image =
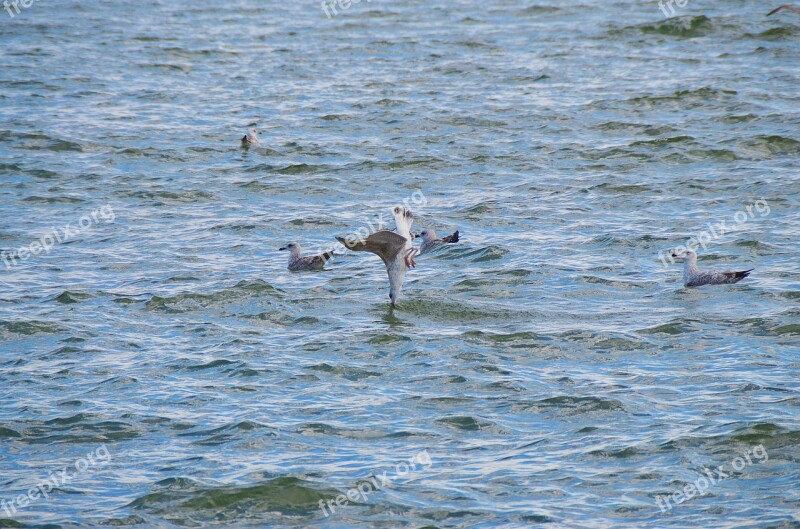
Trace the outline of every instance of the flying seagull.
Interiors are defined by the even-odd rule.
[[[244,148],[248,148],[251,146],[260,146],[260,142],[258,136],[258,129],[253,128],[248,131],[246,135],[242,137],[241,142],[241,146]]]
[[[458,243],[459,239],[459,231],[456,231],[452,234],[437,240],[435,231],[430,228],[426,228],[415,237],[422,237],[422,243],[420,247],[420,255],[421,255],[436,247],[446,244]]]
[[[419,251],[412,245],[410,228],[413,221],[413,213],[401,206],[397,206],[392,209],[396,224],[396,231],[381,230],[370,235],[365,239],[354,241],[340,237],[336,239],[352,251],[366,251],[378,255],[386,267],[390,285],[390,291],[389,296],[393,307],[401,295],[404,279],[408,268],[417,266],[414,257]]]
[[[685,287],[697,287],[710,284],[733,284],[738,282],[748,276],[753,269],[742,271],[702,271],[697,268],[697,254],[691,250],[687,250],[679,253],[673,251],[672,258],[684,259],[684,266],[683,279]]]
[[[323,270],[324,265],[333,257],[334,252],[330,251],[314,256],[301,257],[301,248],[299,244],[292,242],[283,247],[279,248],[279,251],[289,250],[288,269],[293,272],[300,271],[318,271]]]
[[[774,14],[782,10],[786,10],[791,11],[798,13],[800,13],[800,9],[796,6],[789,4],[785,4],[787,5],[782,5],[774,9],[767,14],[767,16],[769,16]]]

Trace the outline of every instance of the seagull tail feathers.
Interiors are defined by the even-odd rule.
[[[459,242],[460,238],[459,237],[459,231],[457,230],[452,234],[443,238],[442,241],[446,243],[455,243]]]

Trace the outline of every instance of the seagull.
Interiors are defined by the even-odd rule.
[[[798,13],[800,13],[800,9],[796,6],[789,4],[785,4],[787,5],[782,5],[774,9],[767,14],[767,16],[773,15],[774,14],[780,11],[786,9],[784,10],[792,11]]]
[[[279,248],[279,251],[289,250],[288,269],[293,272],[302,271],[318,271],[323,270],[324,265],[333,257],[334,253],[332,250],[318,255],[312,256],[301,257],[301,248],[299,244],[292,242],[283,247]]]
[[[413,247],[410,227],[413,222],[413,213],[402,206],[395,206],[392,211],[396,224],[396,231],[381,230],[370,235],[365,239],[354,241],[340,237],[336,239],[352,251],[366,251],[378,255],[386,267],[390,285],[389,297],[394,307],[401,294],[405,275],[408,269],[417,266],[414,257],[419,251]]]
[[[422,237],[423,242],[420,247],[420,256],[430,250],[443,244],[448,244],[457,243],[459,240],[459,230],[450,235],[437,240],[435,230],[428,227],[414,237]]]
[[[747,277],[753,269],[742,271],[702,271],[697,268],[697,254],[691,250],[687,250],[679,253],[673,251],[672,258],[684,259],[684,266],[683,279],[685,287],[697,287],[709,284],[733,284],[738,282]]]
[[[242,137],[241,142],[241,146],[244,148],[248,148],[251,146],[260,146],[260,142],[258,138],[258,129],[253,128],[248,131],[246,135]]]

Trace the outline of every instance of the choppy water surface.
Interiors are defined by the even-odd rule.
[[[85,229],[10,267],[0,262],[0,500],[12,501],[67,465],[75,477],[13,512],[0,510],[1,527],[439,527],[800,527],[800,346],[800,215],[798,70],[800,14],[764,15],[774,4],[691,0],[668,21],[654,2],[364,1],[328,20],[317,2],[35,1],[12,18],[0,10],[0,202],[0,247],[5,253],[82,223]],[[462,242],[418,259],[397,309],[389,309],[385,273],[377,257],[342,250],[321,274],[289,274],[280,247],[292,240],[318,250],[418,191],[425,195],[414,226],[461,231]],[[728,226],[701,251],[700,266],[756,270],[738,285],[689,290],[680,287],[680,265],[663,266],[658,253],[709,227]],[[704,495],[662,511],[655,501],[722,468]],[[383,474],[380,489],[337,508],[335,497]],[[263,147],[242,152],[237,141],[251,123],[261,127]],[[335,514],[318,508],[331,499]]]

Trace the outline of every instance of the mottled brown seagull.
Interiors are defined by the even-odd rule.
[[[290,252],[288,260],[288,269],[293,272],[302,271],[318,271],[323,270],[324,265],[333,257],[334,252],[330,251],[314,256],[301,257],[301,248],[299,244],[292,242],[283,247],[279,248],[279,251],[287,250]]]
[[[673,258],[682,259],[684,263],[683,281],[685,287],[697,287],[712,284],[733,284],[738,282],[748,276],[753,269],[742,271],[702,271],[697,268],[697,254],[691,250],[671,253]]]

